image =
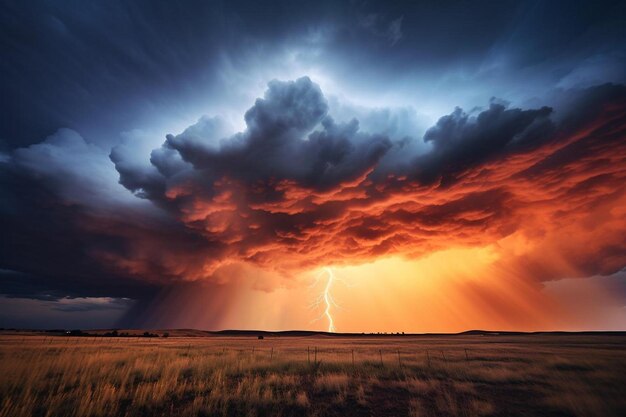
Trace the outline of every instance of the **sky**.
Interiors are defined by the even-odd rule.
[[[1,1],[0,7],[0,328],[95,328],[301,329],[346,332],[456,332],[473,329],[534,331],[551,330],[626,330],[626,25],[626,3],[619,1],[317,1],[313,2],[267,1],[37,1]]]

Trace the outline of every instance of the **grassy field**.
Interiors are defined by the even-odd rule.
[[[541,416],[626,416],[626,336],[534,335],[511,336],[327,337],[267,337],[263,340],[245,337],[95,338],[35,335],[0,335],[0,417],[38,416]]]

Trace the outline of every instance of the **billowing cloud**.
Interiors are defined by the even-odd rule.
[[[110,154],[120,174],[120,182],[141,197],[147,198],[169,211],[186,228],[206,241],[209,256],[197,268],[185,269],[195,279],[210,277],[221,266],[235,262],[246,262],[285,272],[325,265],[356,263],[395,254],[413,257],[450,247],[491,244],[511,236],[526,236],[542,249],[523,264],[534,271],[545,265],[558,270],[547,273],[533,272],[536,279],[554,279],[561,276],[615,272],[625,265],[623,213],[614,210],[623,201],[623,144],[618,140],[624,132],[624,87],[607,85],[577,93],[577,101],[553,117],[552,107],[524,110],[494,99],[486,110],[469,114],[458,108],[442,118],[423,135],[429,150],[414,155],[410,152],[382,165],[381,160],[393,149],[400,149],[415,138],[392,139],[387,135],[360,131],[358,120],[335,124],[319,87],[306,77],[293,82],[271,82],[265,95],[245,115],[247,130],[229,136],[218,119],[204,118],[178,136],[169,135],[162,147],[151,152],[150,165],[138,170],[126,170],[120,148]],[[589,254],[574,253],[557,235],[559,223],[562,228],[574,227],[577,239],[592,239],[596,246]],[[608,213],[602,222],[590,229],[569,222],[595,216],[599,206]],[[536,254],[546,253],[546,245],[566,259],[560,267]],[[585,104],[595,107],[580,116]]]
[[[452,114],[440,118],[436,125],[428,130],[424,136],[424,142],[433,144],[432,151],[419,157],[415,164],[417,168],[415,174],[422,183],[438,180],[444,182],[453,181],[456,174],[463,173],[473,166],[486,162],[491,159],[525,151],[551,138],[554,132],[554,126],[549,116],[553,109],[546,107],[535,110],[507,109],[505,104],[492,100],[488,109],[479,113],[476,117],[472,117],[457,107]]]
[[[105,150],[85,141],[78,133],[69,129],[61,129],[40,143],[15,150],[0,165],[0,195],[2,200],[0,226],[3,238],[0,254],[0,293],[10,296],[53,300],[65,297],[128,297],[139,298],[150,295],[159,284],[175,278],[163,264],[173,264],[172,258],[183,263],[176,265],[194,264],[195,260],[203,256],[204,241],[187,231],[150,202],[137,199],[119,186],[117,174]],[[173,241],[178,243],[166,251],[167,243]],[[176,277],[184,275],[183,270],[177,269]],[[109,258],[121,261],[110,263]]]
[[[264,98],[258,100],[245,114],[247,131],[228,137],[223,137],[219,119],[203,119],[178,136],[168,135],[163,147],[152,152],[151,162],[165,179],[173,179],[168,185],[168,193],[185,193],[182,189],[176,190],[176,181],[184,189],[186,175],[190,170],[203,177],[204,182],[211,183],[224,177],[249,183],[272,180],[290,180],[317,189],[331,187],[339,182],[353,180],[378,161],[392,145],[391,141],[384,135],[372,135],[360,132],[358,121],[354,119],[348,123],[337,124],[328,114],[328,106],[320,89],[307,76],[294,82],[272,81]],[[148,181],[128,187],[133,191],[150,190],[152,183]],[[133,183],[132,173],[126,174],[122,167],[120,180],[124,183]],[[111,157],[115,161],[121,158],[114,149]],[[313,131],[317,125],[322,129]]]

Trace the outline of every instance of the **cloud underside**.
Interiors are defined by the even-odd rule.
[[[266,93],[245,113],[246,130],[232,135],[219,118],[204,118],[178,135],[171,135],[140,164],[122,145],[109,154],[123,186],[162,211],[147,215],[145,205],[130,206],[125,202],[109,203],[114,209],[104,210],[68,191],[83,187],[98,195],[83,173],[69,170],[59,177],[38,172],[38,156],[61,154],[70,146],[92,155],[81,137],[57,138],[16,152],[5,168],[15,180],[4,189],[37,185],[30,200],[9,191],[15,207],[28,203],[28,210],[4,221],[5,230],[24,237],[22,250],[8,251],[2,261],[7,269],[47,276],[58,267],[58,259],[83,257],[69,268],[68,275],[99,282],[78,291],[87,296],[111,296],[107,289],[114,286],[122,297],[139,292],[131,283],[159,286],[182,280],[218,279],[226,266],[244,262],[287,275],[300,270],[332,265],[356,264],[391,255],[416,257],[452,247],[496,245],[502,263],[535,281],[613,273],[626,266],[626,180],[626,90],[623,86],[607,85],[576,92],[566,108],[514,109],[494,99],[484,111],[469,114],[459,109],[442,118],[424,135],[425,151],[415,154],[409,144],[417,138],[393,139],[382,133],[361,130],[357,119],[344,123],[335,122],[320,88],[306,77],[290,82],[271,82]],[[53,249],[57,256],[49,257],[50,236],[69,238],[70,245]],[[41,256],[40,267],[26,261]],[[52,220],[41,221],[42,211]],[[18,254],[29,251],[30,257]]]

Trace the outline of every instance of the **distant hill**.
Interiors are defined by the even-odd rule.
[[[257,336],[261,335],[265,336],[288,337],[310,337],[314,336],[337,337],[405,337],[428,336],[504,336],[527,335],[626,335],[626,331],[582,331],[578,332],[556,331],[527,332],[507,331],[470,330],[457,333],[348,333],[294,330],[282,331],[244,330],[236,330],[207,331],[205,333],[210,335],[219,336]]]
[[[626,336],[626,331],[582,331],[578,332],[558,331],[525,332],[509,331],[470,330],[457,333],[335,333],[320,331],[292,330],[281,331],[247,330],[230,329],[217,331],[212,331],[193,329],[152,329],[148,331],[144,329],[108,329],[74,330],[58,329],[48,330],[12,329],[0,329],[0,334],[32,334],[98,336],[106,336],[111,337],[112,332],[117,331],[116,335],[127,337],[141,337],[146,335],[163,337],[166,333],[168,337],[271,337],[327,337],[331,338],[344,337],[356,338],[361,337],[375,338],[384,337],[434,337],[446,336],[450,337],[459,336],[512,336],[535,335],[571,335],[575,336],[588,335],[607,336],[605,335]]]

